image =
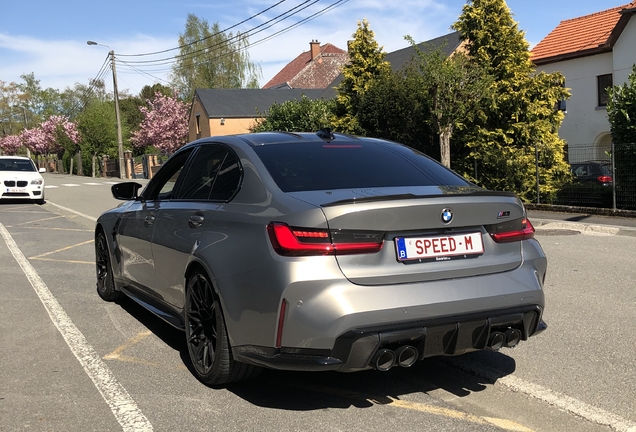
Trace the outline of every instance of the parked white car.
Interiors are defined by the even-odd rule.
[[[18,156],[0,156],[0,182],[1,192],[0,199],[7,200],[34,200],[40,203],[44,203],[44,180],[40,173],[46,172],[45,168],[38,169],[30,158]]]

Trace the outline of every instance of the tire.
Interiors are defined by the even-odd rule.
[[[231,354],[231,350],[220,302],[212,287],[207,276],[201,271],[197,271],[188,278],[186,293],[185,316],[185,325],[186,341],[190,358],[196,377],[203,383],[209,386],[220,386],[255,377],[261,371],[258,367],[234,361]]]
[[[115,288],[112,269],[106,236],[103,231],[100,231],[95,240],[96,270],[96,274],[97,280],[96,287],[98,295],[105,301],[115,301],[121,297],[121,292],[116,290]]]

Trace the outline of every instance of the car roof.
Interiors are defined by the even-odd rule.
[[[193,146],[215,143],[220,143],[233,144],[238,146],[247,145],[250,147],[291,143],[314,143],[319,142],[328,143],[336,140],[341,143],[344,142],[383,142],[387,143],[391,141],[381,139],[355,136],[341,133],[336,133],[327,128],[314,132],[287,132],[281,131],[261,132],[219,136],[213,136],[199,139],[188,144],[181,149]]]
[[[0,159],[16,159],[27,160],[31,160],[30,158],[22,156],[12,156],[2,155],[4,156],[0,156]]]

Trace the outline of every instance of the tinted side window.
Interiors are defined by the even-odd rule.
[[[188,150],[180,152],[169,159],[162,167],[148,185],[147,189],[143,193],[144,198],[148,200],[158,200],[173,199],[176,192],[175,186],[183,168],[192,152],[192,148]]]
[[[206,145],[200,147],[191,164],[180,188],[178,199],[197,200],[203,200],[208,199],[212,190],[215,179],[228,153],[227,148],[217,145]]]
[[[465,186],[469,184],[466,180],[424,155],[408,147],[388,142],[378,141],[341,142],[336,141],[329,143],[318,142],[306,143],[273,144],[253,147],[255,151],[280,189],[285,192],[358,188],[412,186]]]
[[[241,170],[238,158],[233,152],[229,151],[219,171],[214,183],[210,197],[211,200],[227,201],[234,195],[238,188],[241,180]]]

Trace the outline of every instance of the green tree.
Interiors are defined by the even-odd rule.
[[[465,41],[468,57],[493,78],[481,110],[467,125],[466,131],[461,138],[470,151],[471,159],[460,162],[460,171],[489,189],[514,191],[527,201],[536,199],[536,177],[535,150],[539,151],[540,181],[541,194],[544,200],[554,198],[558,189],[569,177],[569,168],[564,159],[564,141],[558,137],[558,130],[563,119],[563,113],[555,109],[556,104],[570,95],[565,88],[563,75],[557,72],[551,74],[537,73],[530,59],[529,47],[523,32],[519,30],[504,0],[472,0],[466,4],[460,17],[453,27],[460,32],[461,38]]]
[[[357,116],[360,127],[375,137],[387,139],[405,144],[433,157],[439,157],[439,152],[437,146],[432,145],[434,137],[428,122],[430,111],[422,77],[419,71],[415,65],[409,65],[400,71],[391,71],[374,81],[367,89],[361,98]]]
[[[117,153],[117,145],[116,122],[115,114],[113,106],[109,101],[100,101],[94,100],[89,104],[77,118],[77,126],[82,138],[80,144],[81,150],[91,155],[92,159],[92,175],[95,176],[95,163],[97,156],[106,154],[111,157],[116,157]]]
[[[366,90],[372,85],[374,80],[387,76],[391,69],[390,65],[385,59],[385,53],[375,40],[374,32],[370,28],[367,19],[357,23],[357,29],[348,45],[349,63],[342,68],[343,79],[337,89],[336,114],[332,122],[335,129],[341,132],[356,134],[365,134],[364,129],[359,125],[358,113],[360,102]]]
[[[450,142],[454,131],[463,127],[465,122],[470,120],[478,110],[491,82],[489,76],[485,74],[478,64],[470,61],[463,52],[457,52],[450,56],[445,55],[440,48],[423,47],[421,50],[411,37],[405,37],[412,45],[416,53],[416,57],[430,109],[430,114],[428,121],[435,133],[439,136],[440,162],[447,167],[451,168],[451,147]]]
[[[309,131],[318,131],[319,129],[332,126],[330,122],[334,112],[335,102],[333,99],[320,99],[312,100],[303,95],[300,100],[292,100],[281,103],[274,103],[266,112],[258,114],[263,118],[257,120],[254,126],[250,128],[251,132],[276,131],[298,132]]]
[[[611,127],[612,140],[616,144],[636,144],[636,65],[634,65],[628,79],[624,84],[610,87],[608,91],[609,99],[608,97],[607,112]]]
[[[627,81],[621,85],[610,87],[608,93],[609,97],[607,108],[608,117],[610,122],[612,138],[614,144],[615,176],[615,181],[617,185],[617,204],[620,208],[631,209],[636,208],[636,204],[633,197],[636,196],[636,65],[634,65]]]
[[[196,88],[258,88],[258,80],[261,75],[261,70],[259,65],[251,61],[246,49],[249,45],[248,36],[240,33],[235,34],[222,32],[217,22],[211,28],[207,21],[199,18],[195,15],[189,14],[186,22],[185,31],[179,38],[180,54],[176,57],[177,61],[172,68],[171,81],[174,88],[178,89],[180,95],[183,100],[191,100]]]

